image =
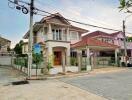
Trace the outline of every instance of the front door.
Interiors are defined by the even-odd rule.
[[[54,65],[61,65],[62,56],[60,55],[62,55],[61,52],[62,51],[55,51],[54,54]]]

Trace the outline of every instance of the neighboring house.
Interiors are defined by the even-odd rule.
[[[0,36],[0,53],[8,53],[8,48],[10,48],[11,42],[11,41]]]
[[[122,54],[124,53],[124,39],[123,32],[121,32],[121,31],[109,34],[104,32],[99,31],[95,31],[95,32],[90,33],[83,37],[83,39],[86,38],[91,38],[99,40],[103,42],[104,42],[116,45],[120,47],[119,49]],[[126,42],[127,48],[127,52],[129,57],[132,57],[132,42]],[[113,55],[115,53],[111,52],[111,54],[110,52],[105,52],[103,53],[105,57],[106,56],[107,56],[108,53],[110,54],[109,55]]]
[[[22,54],[27,54],[28,52],[28,42],[24,42],[22,46]]]
[[[33,43],[39,43],[44,46],[42,46],[42,52],[46,61],[51,63],[52,67],[58,67],[63,65],[68,66],[70,66],[70,55],[71,49],[70,45],[81,40],[81,35],[88,32],[89,31],[78,27],[73,26],[73,25],[61,15],[58,13],[48,16],[43,18],[39,23],[35,23],[33,27],[34,27],[33,34]],[[27,39],[29,38],[29,31],[25,34],[24,38]],[[27,48],[27,44],[25,44],[25,48],[27,49],[23,49],[24,52],[28,52],[24,50],[28,50]]]
[[[78,42],[74,44],[71,45],[71,48],[76,49],[78,52],[79,50],[83,53],[82,54],[83,57],[87,57],[87,68],[89,69],[92,64],[92,68],[99,67],[97,66],[102,67],[103,65],[104,64],[107,68],[110,62],[113,62],[117,65],[118,58],[117,55],[120,47],[119,46],[114,44],[114,39],[108,34],[104,32],[99,31],[95,31],[95,32],[90,33],[82,37],[82,39]],[[111,60],[114,59],[114,61]]]
[[[123,54],[124,52],[124,37],[123,32],[118,32],[110,34],[113,38],[114,40],[114,44],[120,46],[121,53]],[[128,56],[131,57],[132,57],[132,42],[126,42],[127,52]]]

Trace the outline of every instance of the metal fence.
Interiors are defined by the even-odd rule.
[[[15,57],[14,60],[14,64],[19,66],[27,68],[28,66],[28,58],[26,57]]]

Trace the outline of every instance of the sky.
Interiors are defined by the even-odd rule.
[[[129,15],[129,14],[123,12],[119,12],[119,8],[118,10],[119,4],[119,0],[35,0],[35,7],[42,9],[49,12],[54,13],[58,12],[63,16],[66,18],[82,22],[99,26],[115,29],[120,30],[122,30],[122,20],[126,18],[125,17]],[[13,6],[15,5],[8,4],[8,0],[1,0],[0,3],[0,35],[3,37],[8,39],[12,41],[12,43],[11,47],[13,48],[15,45],[15,44],[19,42],[27,31],[28,31],[29,27],[29,14],[23,14],[21,10],[17,10],[9,7],[10,6],[8,5]],[[84,28],[90,31],[90,32],[98,30],[111,33],[115,32],[96,28],[91,27],[72,23],[72,24],[82,28]],[[132,17],[130,16],[126,21],[126,31],[130,33],[132,33]],[[40,21],[42,17],[43,16],[35,15],[34,16],[34,22]],[[22,1],[30,2],[30,0],[24,0]],[[40,13],[44,15],[49,15],[45,13],[44,13]]]

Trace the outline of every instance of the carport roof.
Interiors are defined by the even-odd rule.
[[[105,42],[103,42],[99,40],[91,38],[88,38],[84,39],[74,44],[71,44],[71,47],[74,48],[84,47],[88,46],[89,47],[94,47],[92,46],[96,47],[100,47],[109,48],[113,48],[114,49],[119,48],[119,46]]]

